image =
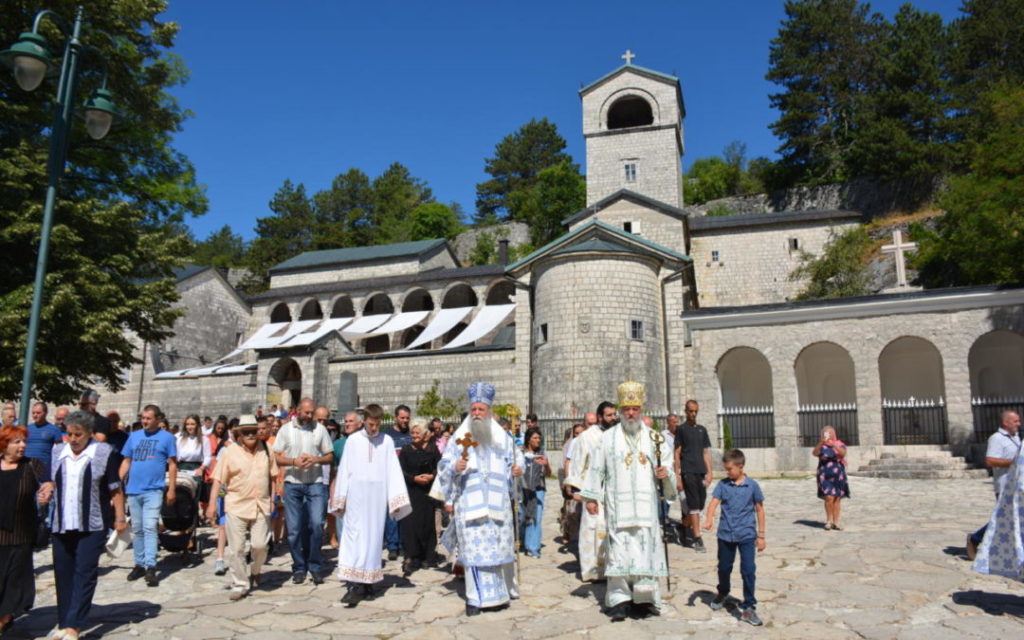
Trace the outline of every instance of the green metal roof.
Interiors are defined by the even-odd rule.
[[[583,95],[596,86],[625,70],[629,70],[674,84],[678,85],[680,81],[678,77],[634,64],[623,64],[623,65],[608,73],[580,89],[580,94]]]
[[[563,247],[551,252],[551,256],[587,252],[625,252],[638,254],[642,253],[636,249],[625,244],[597,237],[594,237],[589,239]]]
[[[380,245],[325,250],[305,252],[276,265],[270,269],[271,273],[277,272],[351,263],[382,260],[415,256],[419,256],[445,244],[446,239],[432,239],[426,240]]]

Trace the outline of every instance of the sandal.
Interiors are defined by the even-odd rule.
[[[833,530],[836,526],[832,523],[830,522],[825,524],[824,528],[826,531]]]
[[[843,529],[840,525],[836,524],[832,524],[832,529],[838,531],[842,531]]]

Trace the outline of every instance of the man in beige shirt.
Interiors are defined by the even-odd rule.
[[[270,529],[270,516],[273,511],[272,494],[273,483],[278,471],[276,461],[264,442],[259,440],[257,418],[252,415],[242,415],[233,432],[237,445],[225,448],[215,468],[211,495],[217,495],[223,485],[225,492],[226,531],[228,543],[228,559],[233,582],[230,600],[238,600],[245,597],[251,589],[258,586],[260,570],[266,560]],[[245,557],[245,541],[247,533],[250,539],[252,565],[247,567]],[[206,516],[213,521],[216,517],[216,506],[212,500]]]

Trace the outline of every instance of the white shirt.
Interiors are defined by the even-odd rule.
[[[333,452],[333,444],[325,427],[317,422],[311,429],[302,427],[293,421],[282,426],[277,435],[272,450],[276,453],[282,453],[288,458],[296,458],[303,453],[319,457]],[[293,465],[285,467],[285,482],[291,483],[308,484],[317,483],[330,484],[324,479],[329,478],[329,471],[324,473],[323,465],[315,464],[308,468],[301,469]]]
[[[177,458],[178,462],[195,462],[208,467],[211,455],[209,439],[201,436],[197,438],[185,437],[176,437],[177,453]]]
[[[987,444],[986,457],[1008,460],[1014,460],[1021,445],[1019,432],[1013,436],[1001,426],[997,431],[989,437]],[[992,467],[993,484],[997,497],[1005,487],[1009,471],[1009,467]]]
[[[67,496],[63,502],[63,527],[65,531],[78,530],[83,530],[83,524],[81,520],[81,510],[82,504],[80,498],[82,490],[82,483],[84,471],[91,462],[94,455],[97,443],[92,441],[76,458],[73,453],[70,446],[65,447],[62,452],[60,458],[65,460],[63,467],[66,472],[65,478],[66,482],[63,488],[63,495]]]

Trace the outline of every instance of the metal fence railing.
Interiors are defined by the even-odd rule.
[[[946,408],[942,397],[936,400],[911,398],[903,400],[883,399],[882,404],[884,439],[884,445],[948,444],[948,424]]]
[[[748,448],[771,448],[775,446],[775,427],[773,406],[756,406],[754,407],[724,407],[719,410],[718,415],[720,432],[724,443],[725,433],[729,433],[733,447],[741,449]]]
[[[583,422],[583,414],[576,416],[538,416],[538,423],[541,430],[545,448],[552,450],[561,448],[564,440],[566,430],[575,424]],[[667,414],[661,415],[651,415],[656,427],[664,429],[666,424]],[[525,427],[525,419],[521,415],[520,420],[521,429]]]
[[[858,412],[855,404],[838,403],[826,404],[799,405],[797,411],[800,446],[813,447],[821,441],[821,430],[827,426],[832,426],[836,431],[837,438],[846,444],[854,446],[859,445]]]
[[[1024,415],[1024,397],[972,397],[971,401],[973,418],[973,426],[975,442],[984,444],[990,436],[997,431],[1001,423],[1001,416],[1004,411],[1010,410],[1016,412],[1020,415]]]

